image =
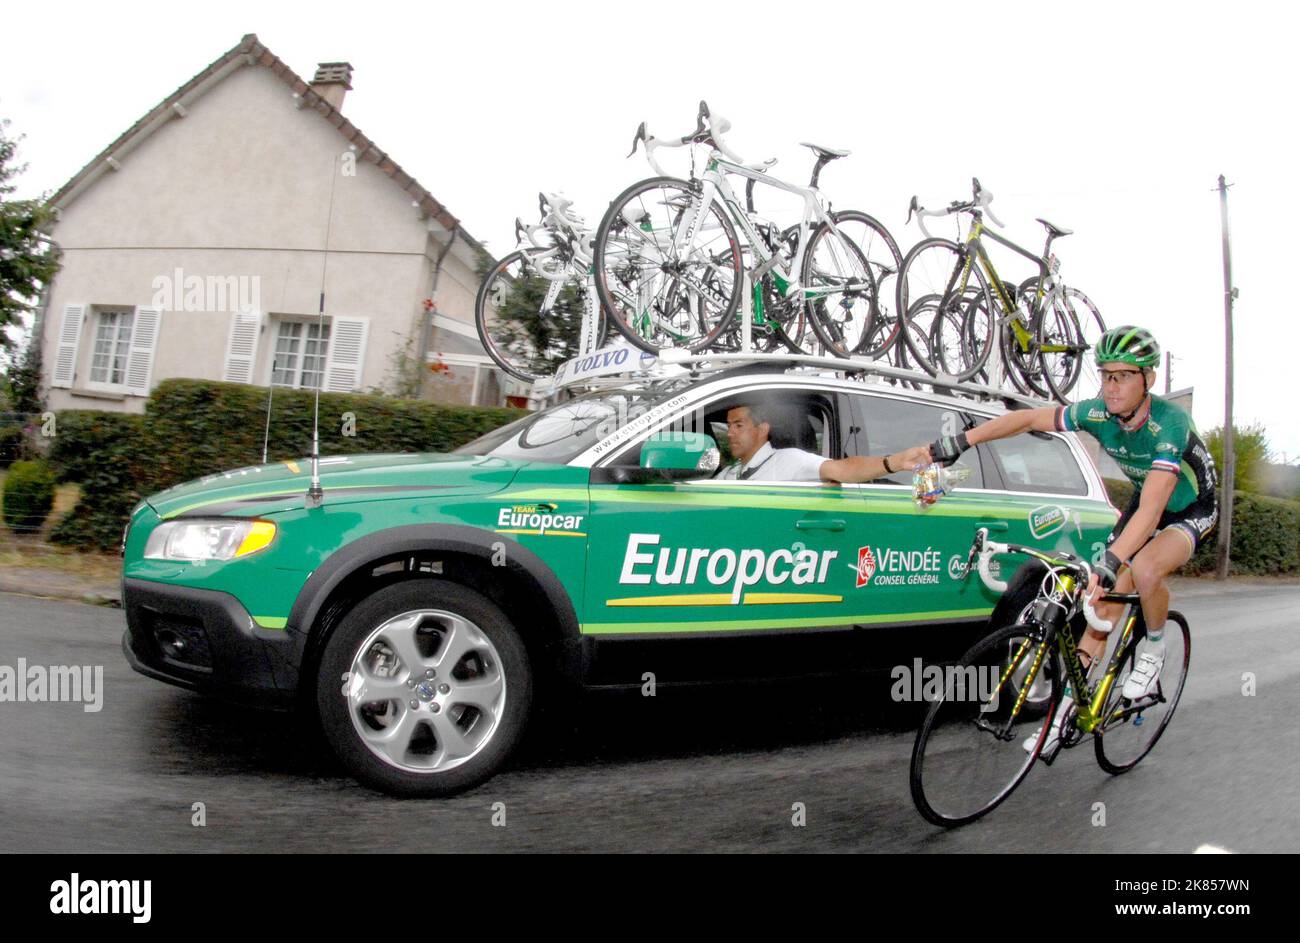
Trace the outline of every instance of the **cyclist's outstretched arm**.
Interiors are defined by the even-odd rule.
[[[1057,407],[1042,407],[1040,408],[1013,411],[978,425],[967,431],[954,436],[943,436],[930,445],[931,460],[951,464],[967,449],[980,443],[1009,437],[1029,431],[1039,431],[1048,432],[1057,431]]]

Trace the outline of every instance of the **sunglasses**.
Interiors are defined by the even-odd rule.
[[[1118,385],[1129,382],[1132,378],[1141,376],[1142,371],[1138,370],[1114,370],[1114,371],[1101,371],[1101,382],[1103,385],[1107,383]]]

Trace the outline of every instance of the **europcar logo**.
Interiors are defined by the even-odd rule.
[[[856,587],[860,588],[868,585],[877,568],[876,560],[869,546],[859,547],[856,582]]]
[[[1030,531],[1035,539],[1041,539],[1054,533],[1064,527],[1068,516],[1066,510],[1059,506],[1042,506],[1029,512],[1028,519]]]
[[[579,531],[583,520],[583,515],[568,515],[556,513],[558,504],[543,502],[534,504],[521,504],[500,508],[497,519],[497,532],[541,535],[552,534],[561,535],[586,536]]]

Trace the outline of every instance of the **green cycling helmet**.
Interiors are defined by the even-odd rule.
[[[1097,366],[1109,362],[1121,362],[1131,364],[1145,369],[1157,366],[1161,358],[1161,351],[1159,345],[1152,334],[1144,328],[1131,325],[1124,325],[1107,331],[1099,340],[1094,351]]]

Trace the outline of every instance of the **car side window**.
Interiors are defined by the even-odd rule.
[[[853,396],[853,426],[846,430],[844,445],[846,455],[885,455],[934,440],[944,426],[945,418],[953,412],[939,407],[889,397],[858,394]],[[979,458],[973,451],[961,463],[972,470],[972,475],[962,487],[969,489],[985,488],[984,478]],[[912,486],[912,469],[906,469],[876,480],[877,484]]]
[[[986,443],[987,448],[998,468],[1007,490],[1077,495],[1086,495],[1088,490],[1087,482],[1066,442],[1056,437],[1024,434],[1010,438]]]
[[[774,448],[799,448],[829,458],[838,457],[832,441],[833,413],[830,397],[824,394],[794,390],[779,390],[724,394],[709,405],[695,407],[691,412],[678,417],[671,428],[708,433],[718,445],[723,466],[732,462],[727,433],[726,410],[738,399],[753,397],[768,400],[772,423],[771,442]],[[635,466],[639,464],[642,447],[645,441],[643,436],[621,451],[609,464],[615,466]]]

